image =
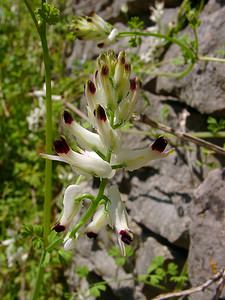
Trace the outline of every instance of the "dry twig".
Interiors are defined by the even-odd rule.
[[[195,137],[190,134],[183,132],[178,131],[172,128],[161,123],[155,121],[151,119],[147,116],[146,115],[142,115],[141,118],[141,122],[148,125],[159,129],[163,131],[171,134],[182,140],[186,141],[191,142],[198,145],[209,149],[217,153],[225,156],[225,149],[212,143],[206,141],[202,139]]]
[[[202,285],[185,290],[177,292],[168,293],[166,294],[162,294],[152,299],[153,300],[164,300],[173,298],[177,298],[182,296],[186,296],[194,293],[201,292],[202,292],[207,288],[214,283],[218,282],[217,284],[217,288],[215,298],[214,296],[213,300],[218,300],[218,298],[222,292],[223,286],[224,288],[225,278],[225,267],[224,267],[211,278],[209,279],[205,282]]]

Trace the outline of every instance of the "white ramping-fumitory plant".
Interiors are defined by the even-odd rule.
[[[78,16],[74,17],[74,18],[71,28],[77,38],[81,40],[94,40],[98,42],[98,47],[101,48],[105,46],[109,45],[115,42],[116,39],[118,34],[119,33],[117,29],[112,27],[112,25],[105,21],[99,16],[95,13],[93,13],[89,16]]]
[[[72,116],[70,112],[64,111],[62,121],[64,126],[74,137],[77,144],[76,151],[71,149],[64,137],[61,137],[53,143],[57,155],[42,154],[44,158],[60,161],[70,164],[74,171],[78,174],[88,176],[95,176],[100,178],[100,185],[97,195],[85,194],[81,189],[79,185],[72,185],[67,188],[64,195],[62,216],[53,228],[57,232],[65,232],[64,249],[73,249],[75,245],[75,241],[79,235],[85,234],[90,238],[96,238],[101,228],[108,224],[115,228],[122,254],[125,254],[125,245],[131,243],[133,239],[133,234],[128,224],[127,214],[124,203],[122,202],[118,188],[115,186],[108,187],[108,192],[105,192],[106,186],[110,178],[116,174],[117,169],[123,168],[129,171],[132,171],[142,167],[152,160],[163,158],[168,156],[172,151],[166,151],[167,142],[162,136],[158,138],[149,146],[143,149],[129,149],[123,144],[121,129],[130,119],[134,111],[140,85],[139,80],[135,77],[131,77],[131,66],[127,61],[125,51],[121,51],[117,57],[112,50],[100,54],[97,60],[97,69],[94,75],[86,82],[85,89],[85,94],[87,102],[87,111],[90,122],[90,128],[93,127],[93,131],[87,129],[81,126]],[[79,217],[82,207],[82,203],[86,198],[90,201],[88,209]]]

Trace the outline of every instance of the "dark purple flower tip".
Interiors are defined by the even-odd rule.
[[[106,114],[104,108],[100,105],[98,105],[98,106],[94,113],[96,115],[97,119],[101,120],[102,121],[106,122],[107,119]]]
[[[88,17],[86,18],[87,22],[92,22],[93,21],[91,17]]]
[[[154,150],[157,151],[161,153],[165,150],[166,147],[168,142],[167,141],[164,137],[160,136],[162,137],[160,137],[157,139],[155,141],[152,145],[151,147],[153,151]]]
[[[57,153],[61,153],[66,154],[70,151],[70,147],[68,145],[66,141],[62,136],[60,139],[55,141],[54,144],[55,150]]]
[[[120,63],[124,65],[125,63],[125,56],[122,56],[120,59]]]
[[[64,111],[63,116],[64,122],[67,124],[71,124],[73,122],[73,118],[71,114],[67,111]]]
[[[109,69],[107,65],[104,65],[101,70],[101,74],[105,76],[107,76],[109,73]]]
[[[128,72],[132,71],[131,70],[131,65],[127,63],[125,65],[125,70]]]
[[[133,92],[134,91],[137,89],[137,82],[136,78],[132,78],[134,79],[130,79],[130,88]]]
[[[100,42],[102,43],[98,43],[97,46],[99,48],[103,48],[105,46],[104,42]]]
[[[58,223],[53,227],[53,231],[54,230],[59,233],[60,232],[61,232],[65,231],[66,227],[65,226]]]
[[[87,232],[86,234],[88,238],[92,239],[96,239],[97,238],[97,234],[93,232]]]
[[[95,84],[90,80],[89,80],[87,84],[88,84],[88,88],[91,94],[95,94],[96,90]]]
[[[125,244],[130,245],[130,244],[133,240],[132,236],[125,230],[122,230],[118,233],[121,235],[121,239]]]

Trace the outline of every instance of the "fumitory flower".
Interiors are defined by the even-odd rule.
[[[54,144],[55,150],[58,155],[59,156],[44,154],[41,156],[48,159],[55,160],[65,162],[71,165],[75,170],[78,174],[85,175],[91,175],[100,177],[104,178],[112,176],[113,172],[112,168],[108,162],[104,160],[94,152],[85,151],[81,151],[81,153],[76,152],[71,149],[68,145],[65,139],[62,136],[60,139],[55,141]]]
[[[69,229],[74,222],[74,219],[77,215],[81,207],[81,203],[76,201],[75,198],[79,196],[81,193],[81,187],[78,185],[71,185],[66,188],[66,189],[64,193],[63,204],[63,210],[62,215],[59,222],[52,228],[57,232],[61,232]]]
[[[125,255],[125,244],[130,245],[130,244],[133,240],[133,234],[128,225],[128,221],[126,209],[124,204],[122,201],[118,187],[115,185],[110,187],[108,195],[110,201],[109,208],[109,213],[111,220],[112,226],[116,228],[115,229],[117,234],[119,244],[122,254]]]
[[[112,25],[105,21],[99,16],[95,13],[94,13],[89,16],[76,16],[73,21],[72,30],[77,38],[83,40],[94,40],[99,42],[98,46],[103,47],[110,44],[114,42],[118,34],[118,30],[112,26]]]
[[[108,224],[109,220],[108,213],[104,205],[100,205],[94,215],[92,220],[87,226],[85,232],[86,230],[86,235],[90,238],[96,238],[99,232],[104,226]]]
[[[138,169],[146,165],[149,161],[166,157],[170,154],[171,154],[173,150],[164,151],[167,145],[167,141],[164,137],[160,137],[154,141],[153,144],[146,148],[142,149],[135,150],[125,149],[122,150],[115,155],[115,159],[114,163],[123,166],[126,170],[131,171]]]

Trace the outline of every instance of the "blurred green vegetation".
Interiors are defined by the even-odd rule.
[[[0,253],[1,274],[0,279],[0,299],[29,299],[30,291],[33,286],[40,254],[40,247],[41,239],[37,232],[36,224],[41,224],[43,207],[44,193],[43,189],[44,181],[43,175],[44,169],[44,160],[40,158],[39,153],[44,151],[44,131],[45,119],[42,105],[45,101],[34,95],[39,91],[43,94],[44,70],[41,46],[31,18],[22,0],[2,0],[0,7],[0,134],[1,141],[0,154],[0,170],[1,174],[0,187],[0,234],[1,238]],[[65,63],[65,59],[72,47],[72,41],[67,26],[70,17],[63,13],[65,9],[66,1],[59,0],[54,2],[62,13],[59,22],[54,26],[49,27],[48,38],[52,65],[53,95],[58,95],[62,99],[53,102],[54,137],[56,136],[63,105],[64,98],[69,102],[77,102],[83,91],[83,85],[92,66],[89,62],[75,61],[72,70],[69,75]],[[65,264],[70,257],[61,250],[51,256],[51,262],[45,262],[51,266],[45,275],[42,293],[42,299],[67,299],[68,288],[64,278],[62,258]],[[64,178],[64,182],[69,180],[65,175],[65,168],[59,164],[54,167],[54,196],[59,195],[62,187],[63,180],[58,181],[58,177]],[[40,5],[40,1],[35,0],[31,2],[34,9]],[[30,227],[30,234],[23,228],[24,224]],[[59,205],[56,198],[53,212],[57,212],[55,208]],[[31,116],[30,127],[27,117]],[[38,110],[43,112],[38,114]]]

